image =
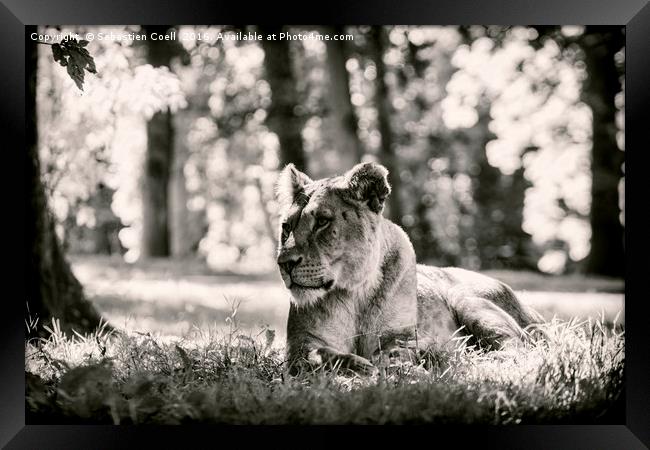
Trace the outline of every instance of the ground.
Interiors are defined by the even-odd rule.
[[[304,373],[296,377],[289,376],[284,363],[283,343],[288,301],[277,274],[256,277],[233,274],[211,274],[203,265],[190,261],[180,262],[157,261],[130,266],[117,259],[72,257],[73,269],[86,289],[86,294],[112,324],[126,332],[110,334],[101,330],[91,336],[66,337],[59,332],[56,323],[50,324],[51,337],[26,343],[28,423],[371,423],[606,423],[619,419],[614,405],[623,387],[624,347],[622,281],[577,277],[547,277],[534,273],[489,272],[512,286],[523,301],[535,306],[547,319],[545,339],[524,346],[489,352],[467,346],[459,339],[457,351],[441,355],[425,355],[414,363],[401,364],[384,359],[377,377],[362,377],[341,371]]]
[[[259,330],[261,325],[267,325],[276,331],[278,340],[283,340],[289,306],[289,300],[278,272],[255,276],[236,274],[214,274],[198,261],[172,261],[163,259],[132,265],[124,263],[121,258],[93,257],[71,257],[73,270],[83,285],[87,295],[107,319],[117,326],[131,330],[166,335],[182,335],[196,327],[228,328],[225,320],[230,313],[230,303],[234,300],[241,300],[238,316],[240,326],[252,331]],[[489,271],[485,273],[506,282],[516,290],[521,300],[533,306],[549,321],[555,314],[562,319],[597,317],[604,312],[605,322],[611,322],[620,310],[619,323],[624,323],[623,298],[623,281],[580,276],[553,277],[530,272]]]

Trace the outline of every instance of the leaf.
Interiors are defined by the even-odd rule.
[[[55,44],[52,45],[52,47],[53,57],[55,61],[60,63],[62,66],[66,66],[67,62],[64,57],[64,51],[60,44]]]
[[[192,370],[192,363],[186,351],[178,345],[176,343],[175,347],[179,354],[183,363],[185,370],[190,371]]]
[[[61,44],[52,44],[53,57],[55,61],[59,62],[61,66],[67,67],[67,72],[79,89],[83,91],[83,86],[85,75],[84,69],[91,73],[96,74],[97,72],[93,57],[90,54],[84,47],[88,45],[88,41],[65,40]]]
[[[75,83],[80,90],[83,90],[84,75],[83,70],[79,70],[79,68],[73,64],[68,63],[67,67],[67,71],[69,75]]]
[[[90,57],[88,64],[86,68],[89,72],[95,74],[97,73],[94,61],[92,57]]]

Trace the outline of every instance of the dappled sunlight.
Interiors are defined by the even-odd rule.
[[[342,61],[353,117],[354,136],[359,139],[359,160],[383,160],[377,85],[385,82],[393,151],[401,167],[392,176],[402,180],[401,192],[394,194],[404,206],[399,221],[416,245],[418,256],[434,263],[462,265],[472,269],[511,267],[505,257],[516,256],[512,268],[522,265],[555,274],[572,272],[588,258],[591,250],[592,111],[583,88],[590,74],[578,43],[586,31],[581,26],[561,27],[545,36],[532,27],[387,26],[383,55],[384,77],[378,81],[377,62],[370,52],[369,27],[346,27],[352,36]],[[216,38],[221,33],[234,33],[229,26],[180,26],[177,31],[196,37],[179,41],[186,54],[172,58],[169,66],[154,67],[146,61],[142,42],[93,39],[88,45],[99,72],[86,78],[83,93],[47,53],[42,51],[38,84],[41,154],[51,207],[59,222],[58,233],[78,249],[92,247],[92,243],[76,242],[111,221],[125,260],[132,263],[142,257],[142,175],[146,141],[146,122],[154,112],[168,109],[188,122],[177,131],[187,141],[177,169],[187,195],[183,202],[192,223],[190,245],[215,271],[234,266],[239,271],[262,274],[273,267],[278,208],[272,190],[283,159],[278,136],[269,124],[272,107],[271,85],[265,72],[265,53],[259,42]],[[349,155],[341,155],[331,129],[332,108],[341,108],[340,100],[329,106],[331,91],[327,44],[319,39],[290,42],[297,100],[290,113],[301,121],[302,146],[313,176],[328,176],[348,170]],[[62,27],[60,32],[85,31],[123,36],[139,32],[139,26]],[[618,148],[624,150],[624,86],[615,96],[615,131]],[[101,221],[92,204],[103,184],[111,190],[112,200]],[[501,234],[493,249],[474,245],[471,240],[485,241],[481,235]],[[483,210],[489,206],[498,218],[508,208],[510,194],[517,213],[495,219]],[[624,179],[618,182],[620,221],[624,222]],[[318,37],[328,32],[321,27],[306,27]],[[616,65],[624,64],[623,48],[615,54]],[[525,232],[519,238],[510,227]]]
[[[471,128],[478,119],[476,108],[481,95],[487,95],[492,101],[490,108],[491,121],[489,127],[497,136],[485,145],[488,162],[506,174],[512,174],[523,165],[525,177],[532,182],[532,187],[527,189],[523,219],[523,228],[539,246],[555,241],[567,242],[569,250],[568,255],[575,262],[586,257],[589,251],[590,230],[588,221],[571,216],[557,207],[558,199],[583,216],[589,213],[591,184],[589,161],[591,125],[589,108],[580,101],[580,84],[585,77],[584,64],[575,64],[563,59],[556,43],[549,38],[537,52],[528,45],[529,35],[522,29],[512,33],[502,47],[495,50],[493,42],[487,37],[478,39],[470,46],[460,46],[451,61],[459,68],[447,85],[448,96],[443,103],[443,117],[448,127],[455,128]],[[538,264],[540,270],[551,273],[562,273],[565,269],[567,260],[557,253],[564,250],[549,249]],[[572,220],[581,223],[566,233],[566,220]],[[523,153],[533,148],[534,152]]]

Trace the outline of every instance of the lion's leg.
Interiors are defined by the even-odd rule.
[[[464,325],[467,332],[472,335],[482,345],[487,345],[493,348],[501,348],[506,342],[511,341],[517,343],[521,342],[525,339],[526,335],[515,319],[494,303],[484,298],[472,296],[456,296],[451,306],[456,315],[457,320],[460,325]]]
[[[322,367],[329,369],[335,369],[337,368],[351,370],[358,373],[365,374],[373,374],[377,372],[377,368],[367,359],[355,354],[341,352],[331,347],[324,346],[310,351],[308,355],[308,360],[313,366]]]

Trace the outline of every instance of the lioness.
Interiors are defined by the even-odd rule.
[[[480,342],[496,348],[507,340],[525,338],[524,328],[539,321],[539,316],[523,306],[506,284],[478,273],[458,268],[440,268],[417,264],[414,249],[406,233],[397,225],[382,216],[384,202],[391,191],[385,167],[375,163],[361,163],[343,175],[314,181],[290,164],[283,169],[278,180],[276,193],[281,210],[281,226],[277,261],[281,275],[291,298],[287,329],[287,355],[293,371],[305,361],[314,366],[334,364],[364,373],[377,371],[371,361],[383,352],[395,355],[405,348],[414,347],[434,351],[446,348],[459,328]]]

